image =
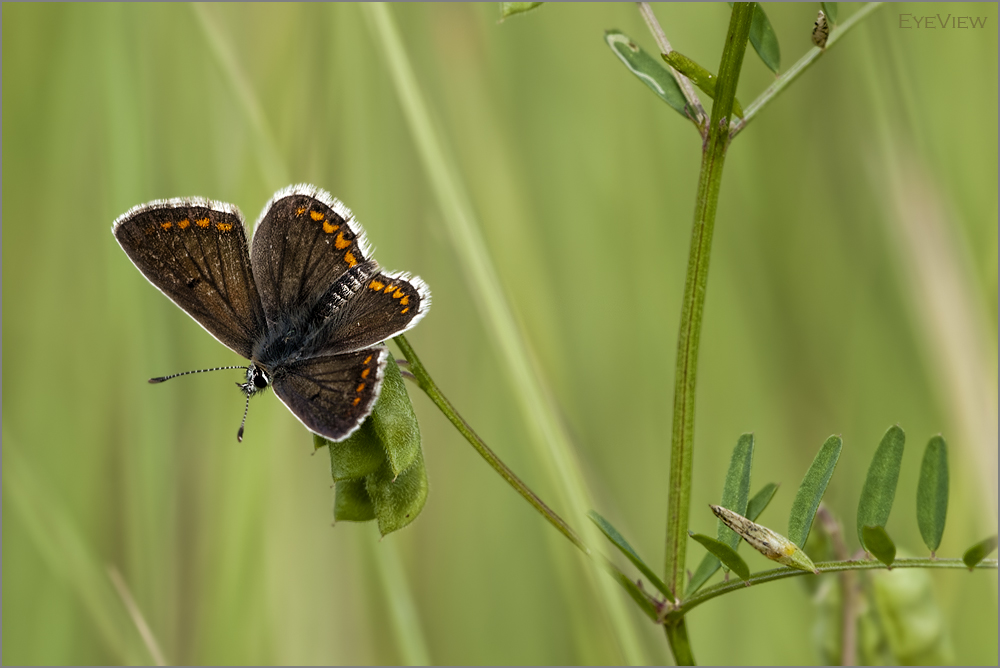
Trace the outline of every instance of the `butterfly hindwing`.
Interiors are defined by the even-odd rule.
[[[113,225],[113,233],[127,255],[148,280],[178,305],[219,341],[246,358],[251,358],[253,344],[265,332],[264,313],[251,269],[245,230],[239,210],[232,205],[196,198],[189,199],[159,200],[135,207],[117,219]]]
[[[299,310],[312,308],[336,280],[351,268],[367,260],[370,252],[363,230],[347,207],[324,191],[312,186],[298,185],[279,191],[265,208],[254,230],[251,261],[262,303],[269,322],[278,321]]]
[[[378,272],[368,278],[349,300],[331,313],[324,325],[321,334],[325,352],[334,353],[361,349],[374,345],[406,331],[416,325],[430,307],[430,293],[425,283],[418,277],[412,277],[404,273]]]
[[[300,360],[275,370],[271,382],[277,396],[308,429],[330,440],[339,441],[349,436],[370,413],[377,398],[388,358],[388,350],[385,345],[345,354],[321,356]]]

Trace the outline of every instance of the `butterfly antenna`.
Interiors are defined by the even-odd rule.
[[[222,370],[246,369],[246,366],[225,366],[216,368],[196,370],[178,373],[162,377],[151,378],[148,382],[152,384],[160,383],[173,378],[186,375]]]
[[[237,438],[238,442],[242,442],[245,424],[248,412],[250,397],[249,392],[246,397],[246,402],[244,414],[240,427],[238,431]]]

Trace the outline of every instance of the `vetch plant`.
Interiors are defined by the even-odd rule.
[[[931,555],[924,557],[903,556],[887,529],[902,465],[906,437],[900,425],[890,427],[875,450],[857,507],[856,532],[861,551],[851,555],[838,520],[821,504],[845,444],[839,435],[830,436],[820,447],[796,492],[784,535],[759,520],[779,487],[771,481],[751,495],[751,474],[755,444],[753,433],[738,437],[718,504],[710,507],[719,520],[716,538],[689,532],[698,361],[713,236],[725,160],[731,144],[778,95],[879,7],[869,3],[839,24],[837,3],[824,3],[810,37],[816,46],[780,75],[781,52],[776,34],[764,11],[754,3],[734,3],[720,62],[715,73],[673,49],[647,2],[638,6],[662,56],[657,60],[621,31],[608,30],[603,37],[615,57],[661,100],[694,125],[702,140],[702,153],[677,346],[667,502],[666,555],[662,570],[651,567],[612,524],[594,509],[588,512],[594,526],[643,576],[633,579],[597,550],[592,527],[573,528],[511,471],[473,430],[438,387],[404,336],[394,338],[406,361],[404,376],[416,383],[489,465],[567,539],[609,574],[653,624],[661,624],[677,664],[693,664],[696,656],[687,632],[687,614],[699,605],[735,591],[790,577],[804,578],[827,612],[839,610],[839,637],[824,649],[824,660],[909,662],[922,651],[943,661],[948,655],[944,639],[928,651],[913,641],[916,611],[933,603],[926,582],[916,578],[898,588],[871,572],[901,569],[997,569],[997,560],[985,558],[997,547],[995,535],[970,548],[962,558],[937,558],[948,507],[948,466],[946,441],[940,435],[930,438],[920,468],[916,510],[920,533]],[[555,420],[501,292],[467,202],[461,194],[456,173],[443,150],[391,17],[383,5],[365,8],[371,30],[382,45],[396,90],[454,242],[464,248],[467,270],[483,299],[486,318],[523,392],[524,409],[543,436],[562,477],[563,502],[576,509],[585,499],[566,436]],[[402,446],[407,466],[393,464],[397,446],[389,438],[358,432],[359,467],[337,478],[340,466],[332,449],[339,519],[378,519],[383,534],[406,524],[421,507],[427,490],[419,446]],[[777,78],[748,106],[738,104],[735,94],[748,43]],[[782,567],[753,573],[738,551],[743,541]],[[409,505],[385,493],[391,475],[408,476],[414,477]],[[693,573],[687,570],[688,537],[705,547],[707,552]],[[542,3],[502,3],[502,18],[532,10]],[[829,573],[838,573],[839,588],[821,587]],[[617,632],[628,634],[627,620],[612,614]],[[707,584],[720,568],[725,571],[721,583]],[[698,90],[713,100],[707,113]],[[905,604],[908,595],[921,605]]]

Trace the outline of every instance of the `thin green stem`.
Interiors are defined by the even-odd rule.
[[[697,363],[713,231],[728,137],[728,124],[747,41],[753,10],[753,3],[735,3],[720,66],[716,97],[713,105],[708,138],[703,155],[689,256],[678,343],[675,379],[666,542],[665,583],[676,594],[683,590],[691,489]]]
[[[681,74],[668,64],[665,64],[676,80],[690,108],[694,110],[695,114],[694,122],[704,136],[707,130],[705,126],[707,117],[699,97],[690,80],[685,76]],[[657,43],[662,55],[667,55],[671,52],[672,48],[649,3],[645,2],[637,2],[640,13]]]
[[[734,123],[730,133],[730,137],[735,137],[769,103],[786,88],[825,53],[835,46],[848,32],[879,8],[882,3],[867,3],[843,23],[839,25],[832,31],[824,49],[813,47],[789,69],[780,76],[746,108],[744,118]]]
[[[443,394],[428,373],[414,350],[402,334],[393,339],[408,362],[408,374],[455,427],[489,465],[551,524],[580,550],[605,570],[631,595],[635,594],[634,583],[615,564],[601,554],[592,552],[575,531],[517,476],[487,445],[475,432]],[[648,605],[644,610],[649,613]]]
[[[789,567],[782,567],[753,574],[747,581],[733,580],[712,586],[698,592],[669,613],[666,618],[667,623],[674,619],[680,619],[696,607],[716,597],[735,591],[741,591],[751,586],[792,577],[813,575],[812,573]],[[896,559],[893,563],[892,569],[903,568],[969,569],[962,560],[957,558],[947,559],[933,559],[925,557]],[[834,561],[815,563],[816,568],[821,574],[848,571],[873,570],[890,570],[881,562],[873,559],[857,561]],[[996,559],[988,559],[979,563],[975,568],[980,569],[995,570],[999,567]]]
[[[475,432],[440,391],[424,367],[413,349],[404,336],[400,335],[393,339],[409,363],[409,370],[419,386],[446,417],[493,469],[558,530],[585,554],[590,555],[590,550],[568,524],[550,508],[508,467],[500,459]]]

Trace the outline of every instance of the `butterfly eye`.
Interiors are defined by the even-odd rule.
[[[268,380],[263,373],[255,373],[253,376],[252,381],[254,385],[257,389],[262,389],[268,385]]]

